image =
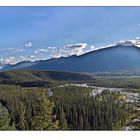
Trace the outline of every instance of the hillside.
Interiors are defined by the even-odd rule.
[[[8,68],[3,70],[17,69],[34,70],[61,71],[83,72],[89,72],[87,73],[98,72],[120,72],[122,71],[130,73],[133,72],[138,72],[139,74],[140,68],[140,48],[134,45],[130,46],[117,45],[110,47],[101,49],[84,54],[79,56],[75,56],[56,58],[51,59],[47,60],[42,60],[31,63],[26,64],[26,61],[23,66],[23,63],[19,63]]]
[[[90,76],[86,74],[76,73],[69,72],[55,71],[43,71],[25,70],[11,70],[13,71],[8,71],[0,72],[0,83],[3,84],[12,84],[26,86],[36,86],[40,87],[50,85],[57,83],[59,82],[57,81],[79,81],[86,80],[90,80],[94,79]]]
[[[51,70],[61,70],[65,71],[84,72],[109,72],[126,70],[130,70],[130,71],[139,67],[140,67],[140,50],[138,47],[132,46],[115,46],[117,47],[113,47],[102,49],[88,53],[85,54],[80,56],[73,56],[64,58],[54,59],[44,61],[40,61],[36,64],[26,68],[29,69],[37,69],[46,70],[44,69]]]

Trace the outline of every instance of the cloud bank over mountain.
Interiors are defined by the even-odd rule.
[[[65,57],[73,55],[80,55],[93,50],[96,48],[93,46],[89,46],[88,44],[84,43],[80,43],[65,45],[62,47],[53,46],[39,47],[40,48],[34,47],[32,42],[28,42],[28,43],[21,45],[21,47],[4,48],[0,48],[0,53],[6,54],[5,55],[5,57],[1,57],[0,59],[0,63],[5,64],[14,64],[21,61],[33,61],[37,60],[44,59],[56,58],[64,56]]]
[[[68,44],[61,47],[53,46],[46,46],[45,48],[45,44],[43,47],[34,47],[33,43],[30,41],[23,44],[18,47],[0,48],[0,53],[4,54],[6,56],[0,58],[0,64],[14,64],[23,61],[29,61],[44,60],[52,58],[67,57],[72,55],[76,55],[78,56],[88,52],[96,50],[110,47],[118,45],[127,46],[135,46],[140,47],[140,38],[138,37],[137,36],[135,40],[122,40],[116,43],[106,46],[97,47],[93,45],[89,45],[86,43],[82,43]]]

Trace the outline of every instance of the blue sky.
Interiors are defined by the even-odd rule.
[[[20,61],[27,60],[48,59],[52,57],[58,57],[62,55],[65,56],[75,54],[80,54],[84,52],[90,51],[94,49],[95,46],[97,48],[114,43],[121,40],[134,39],[138,36],[140,36],[140,7],[0,7],[0,62],[14,63]]]

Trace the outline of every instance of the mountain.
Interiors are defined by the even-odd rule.
[[[35,62],[27,61],[24,61],[20,62],[14,65],[15,64],[11,65],[13,64],[9,65],[11,64],[7,65],[9,64],[3,65],[3,66],[1,70],[3,71],[6,70],[12,70],[21,69],[27,67],[28,67],[35,64]]]
[[[133,44],[131,44],[127,42],[127,44],[117,44],[113,46],[96,50],[79,56],[75,56],[75,55],[68,57],[55,58],[47,60],[42,60],[34,62],[31,63],[33,64],[27,65],[22,65],[19,63],[7,69],[20,69],[39,70],[48,70],[63,71],[82,72],[86,72],[90,73],[97,72],[106,72],[125,71],[129,71],[140,70],[140,48],[137,46]],[[17,66],[18,64],[18,68]]]
[[[0,70],[2,70],[6,69],[11,68],[12,65],[10,64],[0,64]]]

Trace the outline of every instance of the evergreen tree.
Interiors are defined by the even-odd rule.
[[[68,125],[67,122],[63,108],[61,108],[60,115],[59,126],[61,130],[67,130],[68,129]]]
[[[12,128],[12,127],[9,126],[10,121],[9,116],[8,110],[0,103],[0,130],[8,130]]]
[[[18,126],[19,130],[25,130],[25,106],[24,108],[23,104],[20,103],[19,108],[19,121]]]
[[[54,116],[52,116],[53,108],[53,104],[49,101],[44,93],[40,93],[38,98],[36,98],[37,105],[36,109],[37,113],[36,111],[32,119],[32,129],[35,130],[57,130],[58,128],[58,122],[59,121],[55,120]]]

